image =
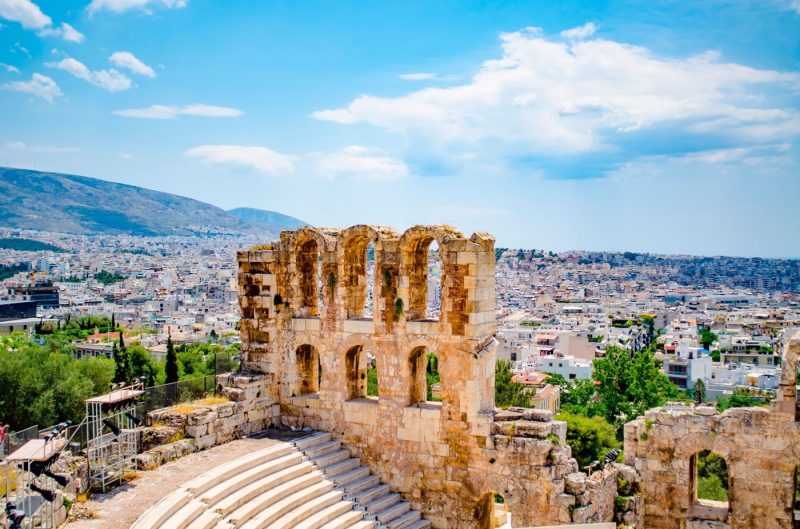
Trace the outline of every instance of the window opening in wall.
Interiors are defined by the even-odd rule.
[[[378,372],[377,359],[369,350],[366,354],[367,368],[367,397],[378,397],[379,395]]]
[[[374,245],[370,240],[366,250],[366,293],[363,313],[363,317],[368,318],[372,318],[374,313],[374,299],[375,271],[375,249]]]
[[[439,246],[436,240],[433,240],[428,247],[427,270],[428,268],[427,279],[426,319],[438,320],[441,312],[442,288],[443,288],[442,281],[443,269]]]
[[[426,401],[435,402],[441,402],[441,387],[439,371],[439,361],[434,352],[429,351],[425,354],[427,359],[426,366]]]
[[[728,502],[729,498],[729,479],[727,465],[723,457],[708,450],[704,450],[694,455],[695,484],[696,499],[701,500],[710,500],[720,502]]]

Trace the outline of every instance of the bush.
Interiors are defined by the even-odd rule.
[[[573,456],[578,462],[580,467],[584,468],[594,461],[602,459],[609,450],[619,447],[614,427],[601,416],[588,417],[566,412],[559,413],[555,418],[567,422],[567,431],[566,442],[571,447]]]

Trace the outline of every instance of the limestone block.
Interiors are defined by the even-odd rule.
[[[206,435],[208,432],[208,423],[203,424],[193,425],[186,425],[186,436],[193,438],[197,438]]]

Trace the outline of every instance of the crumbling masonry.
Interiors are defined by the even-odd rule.
[[[495,334],[495,260],[493,236],[481,232],[468,237],[448,226],[416,226],[400,234],[389,228],[360,225],[341,230],[308,227],[282,233],[277,244],[238,253],[243,368],[263,390],[255,392],[273,411],[258,420],[332,432],[394,490],[399,491],[438,528],[493,528],[494,493],[503,495],[516,527],[619,520],[641,529],[792,529],[794,469],[800,462],[800,437],[795,419],[794,377],[787,375],[780,398],[772,410],[745,409],[716,414],[712,408],[667,408],[648,412],[647,417],[625,425],[625,465],[613,465],[588,477],[580,472],[565,443],[566,426],[540,410],[497,411],[494,404]],[[692,458],[702,449],[711,449],[727,458],[731,477],[731,501],[725,506],[695,500]],[[428,288],[428,248],[436,240],[442,264],[440,317],[426,319]],[[441,381],[441,402],[426,402],[425,375],[428,352],[436,353]],[[368,293],[367,248],[374,248],[373,316],[363,316]],[[376,359],[379,397],[367,396],[367,358]],[[784,365],[795,365],[799,342],[793,342]],[[242,392],[234,387],[239,375],[224,392]]]

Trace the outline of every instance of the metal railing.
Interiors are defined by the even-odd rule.
[[[172,383],[149,387],[145,389],[144,402],[144,415],[153,410],[167,407],[186,402],[203,398],[211,394],[216,394],[216,375],[204,376]]]

